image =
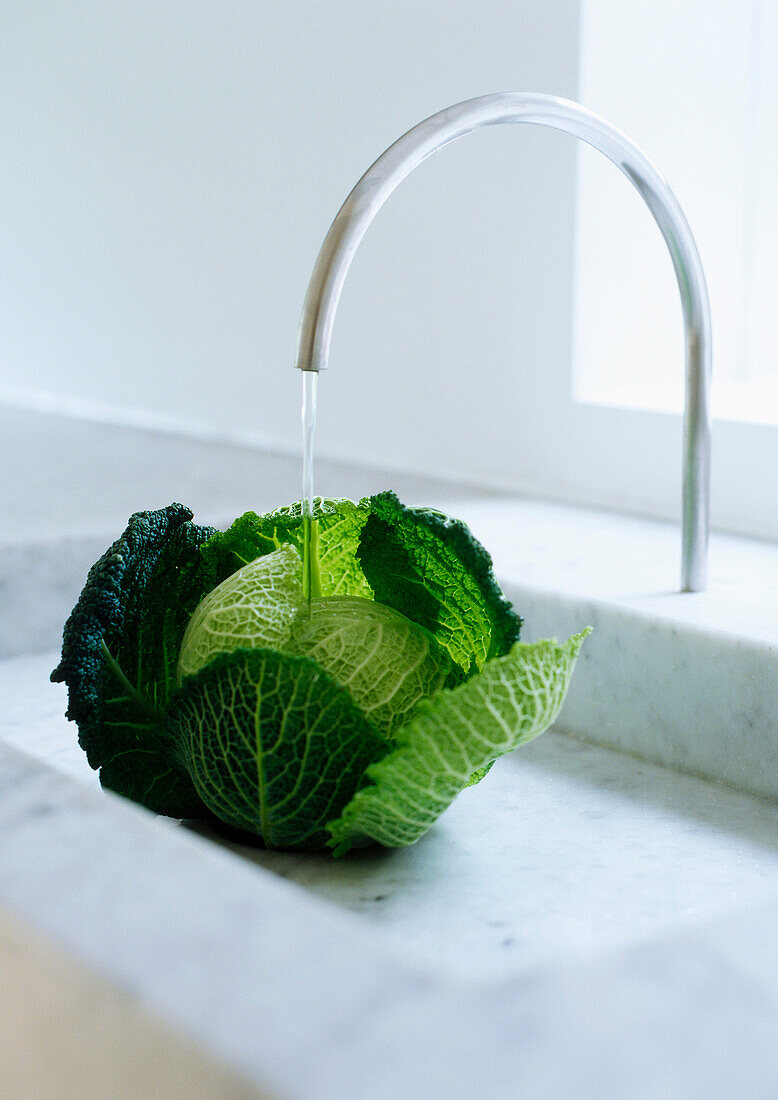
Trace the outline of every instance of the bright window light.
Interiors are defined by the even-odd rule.
[[[695,234],[708,280],[714,329],[714,416],[778,425],[778,311],[775,303],[778,256],[778,4],[764,0],[587,0],[583,4],[581,100],[625,131],[655,163],[674,189]],[[583,403],[679,412],[683,401],[683,337],[677,287],[663,240],[635,189],[595,153],[582,147],[579,164],[574,345],[574,395]]]

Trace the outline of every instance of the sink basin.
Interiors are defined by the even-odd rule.
[[[757,974],[756,1020],[778,1006],[773,892],[778,868],[778,805],[752,795],[552,731],[497,763],[482,784],[464,791],[427,836],[410,850],[357,852],[336,863],[325,857],[238,847],[158,818],[99,789],[63,715],[64,692],[47,680],[55,653],[0,661],[4,714],[0,744],[1,900],[155,1010],[273,1095],[331,1097],[398,1096],[423,1085],[425,1096],[511,1096],[517,1073],[529,1062],[539,1068],[526,1096],[545,1096],[597,1081],[604,1063],[618,1068],[617,1094],[640,1096],[633,1070],[610,1055],[614,1033],[629,1050],[670,1025],[687,1027],[692,1003],[700,994],[700,964],[712,999],[696,1007],[696,1027],[707,1028],[709,1005],[722,1003],[742,1021],[741,996],[752,997]],[[701,1062],[674,1046],[669,1030],[656,1064],[700,1076]],[[573,1025],[579,1038],[561,1069],[553,1053]],[[769,1073],[773,1043],[748,1063],[752,1073]],[[387,1067],[379,1087],[372,1082],[377,1058]],[[392,1061],[399,1043],[406,1055]]]
[[[474,981],[493,981],[550,961],[620,946],[715,915],[769,894],[778,880],[778,805],[552,731],[498,762],[481,785],[463,791],[426,838],[406,850],[358,852],[337,862],[325,855],[276,852],[229,845],[248,862],[279,875],[360,916],[403,951],[452,975]]]
[[[424,840],[407,849],[358,851],[336,862],[327,855],[273,851],[232,844],[201,824],[192,828],[209,842],[231,850],[264,879],[268,871],[355,915],[403,955],[458,980],[489,982],[553,961],[618,947],[713,916],[769,895],[778,877],[778,805],[727,786],[676,772],[553,730],[498,762],[483,783],[463,791]],[[46,681],[57,655],[53,653],[0,662],[0,692],[7,712],[2,738],[94,789],[99,784],[75,741],[77,729],[63,718],[65,689]]]

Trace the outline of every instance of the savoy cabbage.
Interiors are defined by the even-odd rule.
[[[84,590],[65,627],[61,662],[51,678],[69,685],[68,717],[78,722],[80,742],[104,786],[167,816],[214,819],[271,847],[308,850],[330,847],[336,855],[366,845],[402,846],[417,841],[463,788],[485,776],[494,760],[547,729],[559,712],[583,637],[527,644],[518,641],[521,621],[496,585],[489,556],[463,523],[427,509],[408,509],[389,491],[358,502],[316,500],[313,583],[309,600],[303,590],[303,518],[299,504],[262,516],[246,512],[225,533],[196,525],[183,505],[133,515],[123,535],[91,569]]]

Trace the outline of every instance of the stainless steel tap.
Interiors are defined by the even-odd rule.
[[[602,152],[631,180],[651,211],[669,249],[681,296],[685,333],[685,397],[681,525],[682,529],[681,591],[704,591],[707,579],[707,551],[709,520],[711,328],[707,287],[697,247],[683,211],[667,182],[635,144],[605,120],[575,102],[544,94],[505,91],[470,99],[442,110],[413,127],[385,151],[363,175],[344,202],[328,232],[318,256],[306,294],[300,328],[296,366],[304,371],[319,371],[327,368],[334,318],[346,274],[363,235],[386,199],[415,167],[444,146],[482,127],[506,123],[529,123],[547,126],[577,137]]]

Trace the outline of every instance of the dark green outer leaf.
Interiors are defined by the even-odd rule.
[[[244,649],[218,657],[197,675],[188,678],[169,706],[166,731],[182,765],[186,768],[205,806],[223,823],[259,836],[268,847],[313,850],[324,848],[329,838],[325,824],[340,813],[365,780],[365,769],[388,752],[388,743],[373,730],[346,690],[338,685],[315,661],[266,649]]]
[[[191,524],[192,511],[177,503],[165,509],[133,514],[125,531],[90,570],[84,589],[64,628],[62,658],[51,679],[69,685],[68,718],[78,723],[79,740],[93,769],[101,768],[101,783],[157,812],[179,817],[197,814],[201,804],[190,782],[159,738],[161,712],[173,688],[179,644],[187,621],[209,581],[198,548],[214,531]]]
[[[464,523],[428,509],[405,507],[393,492],[385,492],[370,498],[370,515],[362,530],[358,553],[360,563],[377,601],[391,607],[428,629],[447,650],[467,676],[481,668],[487,660],[507,653],[519,637],[521,620],[504,597],[494,577],[490,556]]]

